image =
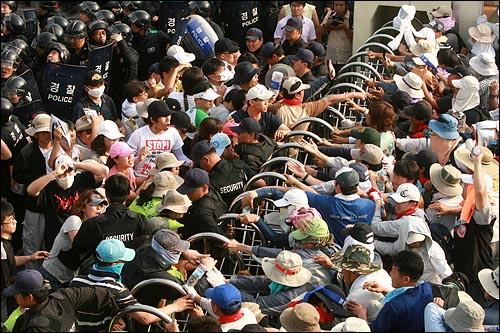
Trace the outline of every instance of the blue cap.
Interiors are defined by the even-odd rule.
[[[228,310],[235,309],[241,306],[241,293],[236,287],[229,283],[225,283],[214,288],[210,288],[205,291],[205,297],[212,300],[218,307],[224,310]]]
[[[322,44],[318,42],[310,42],[307,47],[307,49],[311,50],[315,56],[319,57],[323,57],[326,55],[326,51]]]
[[[194,145],[191,150],[191,158],[194,163],[195,166],[198,167],[201,159],[202,159],[202,157],[208,154],[214,150],[216,148],[211,144],[210,144],[208,140],[201,140]]]
[[[299,48],[299,49],[295,55],[289,55],[288,58],[293,61],[297,60],[301,60],[305,61],[309,63],[313,63],[314,61],[314,54],[311,50],[304,48]]]
[[[224,151],[232,142],[228,135],[224,133],[216,133],[210,140],[211,145],[214,147],[218,155],[221,156],[224,152]]]
[[[204,170],[199,168],[194,168],[187,171],[184,178],[184,182],[181,186],[177,188],[177,191],[182,194],[188,194],[192,192],[196,189],[205,185],[209,185],[210,181],[208,173]]]
[[[96,249],[96,255],[98,260],[107,263],[112,263],[120,261],[132,261],[135,256],[135,250],[125,247],[124,243],[120,240],[116,239],[106,239],[101,241]]]
[[[9,286],[3,290],[3,295],[8,296],[8,297],[23,293],[33,293],[41,290],[49,286],[44,284],[44,279],[40,272],[36,270],[26,269],[16,274],[14,279],[15,283]]]
[[[452,140],[460,138],[460,134],[459,134],[457,129],[458,125],[458,122],[456,118],[449,114],[441,114],[437,119],[429,121],[429,128],[433,131],[439,136],[443,138],[448,140]]]

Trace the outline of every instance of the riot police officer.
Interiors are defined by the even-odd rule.
[[[2,32],[2,42],[8,42],[18,38],[22,39],[27,42],[27,38],[24,35],[26,28],[26,24],[24,18],[16,14],[10,14],[3,19]]]
[[[148,69],[152,64],[160,61],[167,53],[167,48],[170,42],[169,38],[165,32],[151,29],[151,16],[146,11],[138,10],[132,13],[128,16],[133,34],[132,43],[132,47],[138,52],[139,56],[138,79],[143,81],[148,78]]]
[[[92,14],[96,12],[100,9],[99,5],[95,2],[91,1],[85,1],[79,4],[80,11],[79,15],[79,19],[87,25],[91,22],[92,18]]]
[[[86,66],[88,61],[88,57],[90,52],[93,47],[88,43],[87,38],[87,28],[84,22],[80,20],[76,20],[69,23],[65,33],[65,37],[67,45],[71,55],[69,64],[82,66]]]
[[[211,19],[211,6],[209,2],[210,1],[190,1],[189,4],[192,14],[195,14],[200,16],[204,18],[210,25],[213,29],[217,35],[219,39],[224,38],[224,32],[222,28],[216,22]]]
[[[96,20],[89,23],[88,28],[90,37],[89,39],[89,43],[97,47],[103,46],[107,44],[108,34],[108,23],[104,21],[100,20]]]
[[[57,1],[40,1],[39,4],[38,12],[37,13],[37,17],[41,31],[47,24],[47,22],[48,18],[54,16],[59,15],[58,9],[58,5]]]
[[[108,31],[110,32],[110,43],[113,43],[112,65],[110,71],[110,86],[109,95],[114,101],[116,105],[121,105],[125,99],[124,91],[124,87],[126,83],[133,80],[137,80],[137,76],[139,57],[138,53],[130,44],[132,37],[132,32],[129,26],[123,23],[118,23],[109,27]]]

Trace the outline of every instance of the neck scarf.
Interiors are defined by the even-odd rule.
[[[270,293],[270,295],[275,295],[282,291],[289,289],[290,287],[280,284],[276,282],[272,281],[269,285]]]
[[[124,263],[120,263],[112,266],[101,266],[98,264],[94,264],[93,268],[97,270],[113,273],[118,275],[117,280],[119,282],[121,282],[122,278],[121,276],[121,272],[124,266]]]
[[[447,164],[449,160],[450,155],[453,150],[459,143],[460,139],[449,140],[442,138],[438,135],[433,135],[430,139],[430,147],[432,151],[436,152],[440,152],[438,155],[439,159],[439,163],[443,166]]]
[[[283,99],[282,102],[283,104],[290,105],[299,105],[303,103],[297,100],[295,100]]]
[[[478,91],[474,92],[464,88],[458,90],[457,94],[453,97],[452,102],[452,106],[453,110],[457,111],[462,112],[472,109],[480,104],[480,96]]]
[[[417,205],[415,206],[410,208],[404,212],[397,214],[396,218],[399,219],[404,216],[408,216],[411,215],[416,212],[419,207]]]

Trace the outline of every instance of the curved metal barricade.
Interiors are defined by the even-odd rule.
[[[113,326],[117,323],[119,319],[126,317],[124,321],[125,321],[127,325],[127,329],[131,332],[135,332],[143,330],[138,328],[136,323],[132,318],[128,316],[130,313],[137,312],[145,312],[150,313],[158,317],[167,323],[172,323],[172,318],[156,308],[151,306],[140,304],[136,304],[128,306],[115,315],[111,321],[109,326],[108,331],[113,332]],[[153,325],[160,329],[159,331],[166,331],[157,323],[148,326],[148,330],[149,332]]]

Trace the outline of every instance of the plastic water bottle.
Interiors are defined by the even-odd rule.
[[[194,287],[196,284],[202,277],[204,275],[207,270],[203,264],[199,264],[198,266],[188,279],[186,284],[191,287]]]
[[[377,183],[377,187],[380,192],[384,193],[385,191],[385,181],[383,181],[387,179],[387,172],[383,169],[382,168],[379,172],[378,171],[379,175]]]
[[[245,206],[242,211],[242,213],[247,214],[251,213],[251,209],[250,206]]]
[[[272,77],[269,89],[271,91],[277,96],[278,95],[280,90],[283,77],[283,73],[279,71],[274,71],[272,75]]]

